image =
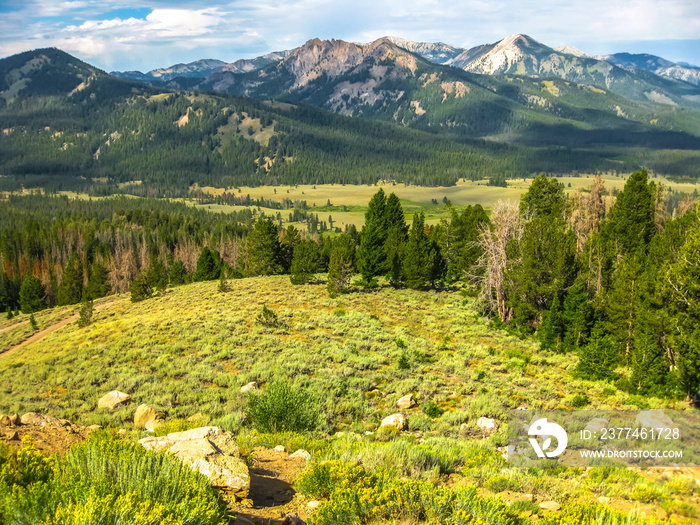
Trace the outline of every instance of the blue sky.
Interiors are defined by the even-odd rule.
[[[271,51],[294,48],[315,37],[367,42],[388,34],[416,41],[439,41],[466,48],[497,41],[511,34],[524,33],[549,46],[573,45],[586,52],[600,54],[625,51],[653,53],[674,61],[683,61],[700,65],[700,3],[696,0],[450,0],[430,1],[358,0],[354,3],[323,0],[146,1],[114,0],[0,0],[0,58],[39,47],[55,46],[105,70],[148,70],[203,58],[214,58],[230,62],[240,58],[251,58]]]

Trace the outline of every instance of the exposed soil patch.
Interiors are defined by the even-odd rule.
[[[304,520],[310,512],[307,506],[308,500],[294,490],[293,484],[299,474],[306,466],[306,460],[302,458],[290,458],[288,453],[266,448],[258,447],[254,449],[254,464],[249,468],[251,481],[249,499],[242,502],[231,502],[228,507],[241,518],[244,524],[246,519],[257,525],[282,525],[287,517],[296,515]]]
[[[73,444],[83,442],[94,429],[73,424],[65,420],[60,420],[53,418],[45,418],[37,415],[37,421],[33,423],[16,425],[0,423],[0,442],[18,448],[23,447],[22,438],[28,436],[32,438],[37,449],[49,454],[55,453],[61,455],[65,454]]]

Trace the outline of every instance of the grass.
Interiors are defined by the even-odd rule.
[[[650,475],[622,469],[605,470],[566,468],[555,470],[509,468],[496,449],[506,443],[503,431],[484,439],[476,424],[479,417],[493,417],[505,428],[506,411],[523,406],[536,410],[572,408],[581,392],[588,398],[584,409],[626,409],[629,396],[608,383],[573,380],[568,371],[577,358],[542,352],[536,342],[490,328],[458,290],[424,292],[394,289],[384,283],[374,292],[356,291],[334,300],[328,297],[322,275],[318,284],[292,287],[287,275],[233,280],[230,293],[218,294],[216,280],[169,289],[163,295],[135,304],[124,296],[94,313],[94,323],[80,330],[75,322],[20,350],[0,358],[0,413],[36,411],[80,423],[133,430],[133,411],[144,402],[164,412],[172,425],[189,425],[182,420],[200,412],[208,423],[236,432],[244,456],[256,447],[283,444],[290,452],[302,447],[312,453],[312,464],[333,461],[353,462],[393,479],[414,479],[429,498],[435,496],[431,486],[451,487],[455,480],[473,485],[479,496],[513,500],[525,493],[536,495],[538,501],[557,500],[572,517],[599,497],[613,498],[618,509],[627,513],[643,505],[691,520],[697,513],[697,483],[684,471]],[[246,418],[247,397],[239,388],[255,380],[264,394],[279,380],[321,401],[317,430],[305,433],[260,433]],[[407,411],[408,433],[377,431],[382,418],[399,411],[396,401],[411,392],[417,405]],[[114,389],[131,394],[131,403],[111,411],[95,408],[100,397]],[[40,327],[52,314],[56,319],[77,311],[78,306],[37,314]],[[681,408],[684,404],[652,398],[643,399],[649,408]],[[267,325],[257,322],[264,306],[272,311],[280,322]],[[377,490],[412,490],[409,485],[379,483]],[[466,493],[439,488],[454,502]],[[0,344],[9,346],[13,331],[0,332]],[[329,501],[325,508],[330,512],[344,501]],[[519,504],[515,508],[527,514],[533,505]]]

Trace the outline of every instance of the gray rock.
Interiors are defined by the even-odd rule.
[[[165,425],[165,421],[161,419],[152,419],[145,423],[144,427],[146,431],[150,432],[154,432],[155,430],[164,426]]]
[[[302,458],[308,461],[312,458],[309,452],[303,449],[299,449],[289,456],[289,458]]]
[[[486,435],[490,435],[498,431],[498,425],[494,419],[484,417],[480,417],[477,421],[477,425],[482,432]]]
[[[40,425],[45,422],[45,418],[41,415],[33,412],[29,412],[22,415],[21,419],[21,423],[27,425]]]
[[[677,429],[678,427],[663,410],[657,409],[653,410],[643,411],[638,414],[635,420],[635,426],[654,429],[671,429],[669,430]]]
[[[605,428],[609,428],[609,421],[603,418],[593,418],[586,424],[585,430],[588,430],[592,432],[601,432]]]
[[[140,404],[137,408],[134,415],[134,423],[136,427],[144,428],[146,424],[150,421],[157,419],[160,414],[154,408],[150,406],[145,404]]]
[[[539,503],[540,508],[541,508],[546,511],[552,512],[560,510],[561,506],[557,502],[553,501],[545,501],[547,502],[543,502]]]
[[[102,397],[98,402],[98,408],[107,408],[111,410],[116,408],[129,400],[132,397],[127,394],[117,391],[111,391]]]
[[[258,386],[257,382],[250,382],[240,388],[240,392],[244,392],[243,393],[252,391],[257,390]]]
[[[389,416],[388,416],[382,420],[380,427],[393,426],[400,430],[404,430],[406,427],[406,422],[404,416],[401,414],[394,414]]]
[[[398,408],[402,409],[402,410],[411,408],[412,407],[416,404],[414,400],[413,401],[413,397],[412,393],[402,397],[398,400],[396,404],[397,404]]]
[[[247,498],[250,486],[250,478],[247,466],[240,457],[238,448],[234,436],[218,427],[201,427],[187,431],[171,433],[163,437],[151,437],[142,439],[138,442],[147,449],[159,451],[164,450],[169,451],[194,470],[198,471],[208,478],[213,486],[228,488],[239,498]]]

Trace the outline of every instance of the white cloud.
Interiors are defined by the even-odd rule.
[[[524,32],[550,46],[575,44],[586,51],[586,43],[648,41],[663,39],[693,39],[700,35],[700,3],[695,0],[495,0],[357,0],[353,3],[325,0],[170,0],[115,0],[111,1],[79,0],[58,2],[50,0],[27,0],[24,10],[0,16],[0,56],[28,49],[53,45],[92,60],[102,68],[149,69],[204,57],[230,60],[298,46],[315,37],[367,42],[388,34],[421,41],[440,41],[464,47],[494,42],[514,33]],[[146,17],[131,18],[131,13],[118,11],[122,18],[108,14],[115,9],[145,9],[149,10]],[[688,56],[687,61],[699,61],[700,57]]]

